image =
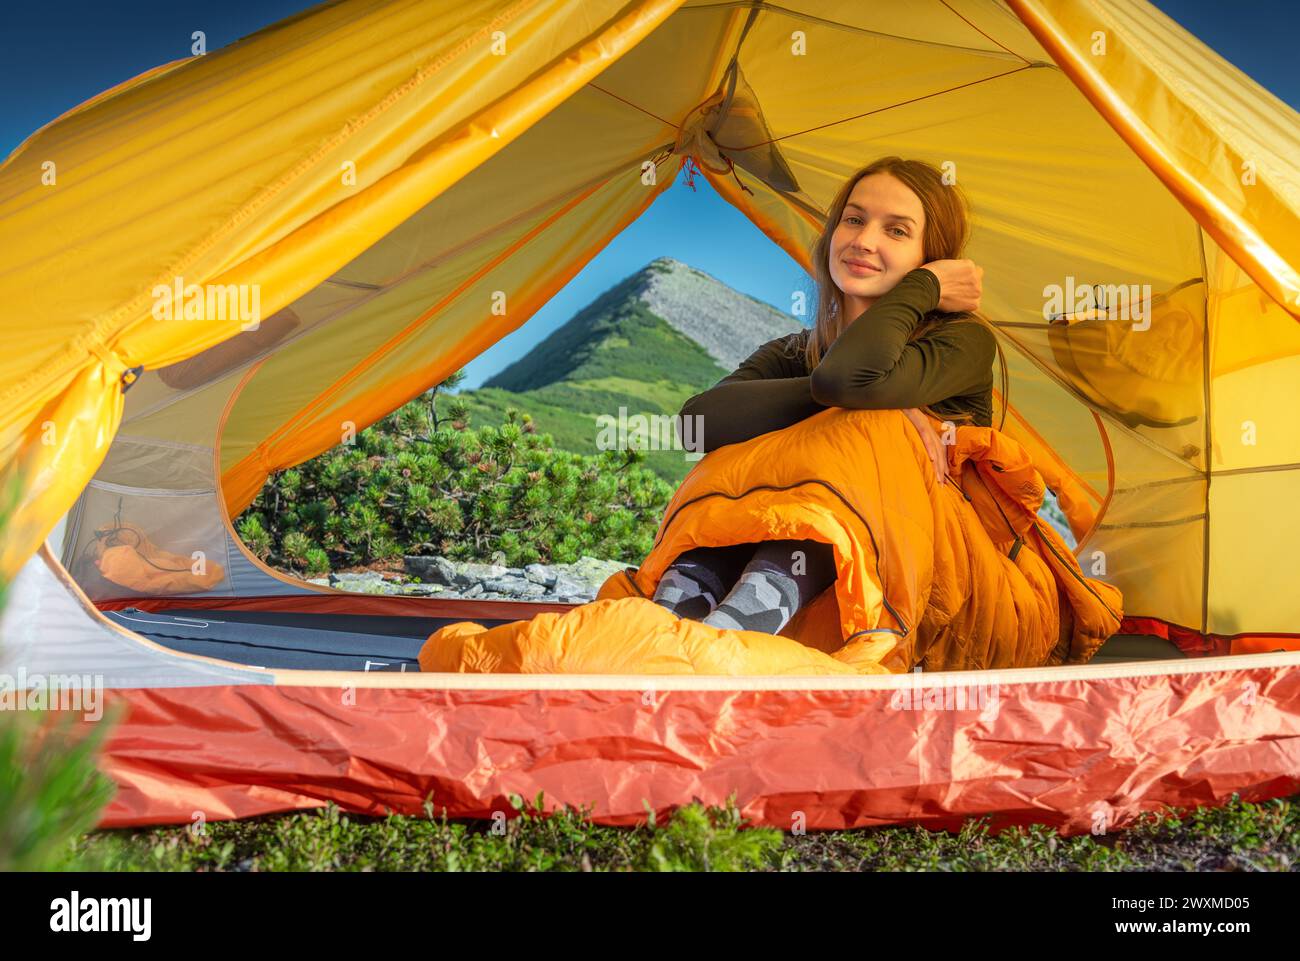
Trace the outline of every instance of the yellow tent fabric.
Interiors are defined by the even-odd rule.
[[[274,311],[307,293],[509,143],[652,31],[678,4],[661,0],[638,3],[480,0],[449,7],[418,2],[327,4],[217,51],[137,79],[72,111],[22,144],[0,170],[0,240],[8,253],[0,280],[9,348],[0,360],[0,458],[19,469],[27,493],[0,561],[0,570],[11,575],[76,497],[103,457],[122,414],[121,376],[136,365],[151,369],[179,361],[240,332],[242,322],[192,324],[152,318],[152,291],[181,277],[185,284],[258,284],[263,311]],[[505,37],[505,54],[494,51],[497,36]],[[492,341],[478,336],[478,351]]]
[[[1155,9],[1134,0],[949,0],[939,3],[791,0],[778,6],[671,0],[479,0],[450,7],[407,0],[348,0],[315,8],[211,54],[167,65],[103,94],[35,133],[0,168],[0,301],[9,349],[0,354],[0,460],[22,478],[24,497],[0,558],[0,573],[12,574],[78,497],[119,432],[218,450],[224,504],[233,515],[252,499],[267,474],[313,456],[423,391],[516,328],[671,184],[688,153],[727,199],[803,265],[830,197],[850,172],[884,153],[923,158],[952,170],[973,202],[976,226],[969,254],[986,269],[985,311],[997,324],[1012,376],[1005,429],[1023,443],[1054,449],[1070,479],[1084,570],[1121,588],[1127,611],[1206,633],[1294,632],[1300,601],[1269,586],[1300,532],[1290,501],[1300,490],[1300,431],[1285,413],[1300,367],[1300,126],[1295,113]],[[154,372],[241,335],[241,321],[156,320],[155,288],[182,283],[259,285],[262,316],[291,307],[294,331],[200,389],[175,389]],[[1150,329],[1066,308],[1049,324],[1044,306],[1050,286],[1149,290]]]

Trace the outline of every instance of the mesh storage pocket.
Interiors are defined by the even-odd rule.
[[[230,593],[226,534],[220,522],[215,490],[182,492],[131,487],[92,480],[85,493],[74,546],[72,573],[92,599],[193,594]]]
[[[211,482],[211,449],[125,438],[116,443],[99,474],[88,485],[74,511],[71,534],[65,545],[64,563],[91,599],[233,593],[229,575],[228,543],[215,487]],[[125,477],[152,482],[161,486],[144,486],[116,482]]]

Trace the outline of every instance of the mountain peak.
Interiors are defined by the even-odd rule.
[[[652,261],[638,273],[638,295],[647,308],[683,335],[696,342],[724,369],[732,371],[760,345],[774,339],[803,329],[803,325],[793,317],[768,304],[741,292],[699,269],[668,256],[661,256]]]
[[[697,377],[716,377],[716,366],[730,373],[761,344],[804,328],[795,318],[734,288],[698,269],[669,256],[658,257],[601,294],[526,355],[486,381],[483,386],[518,391],[535,389],[545,384],[588,377],[598,368],[602,377],[621,377],[620,363],[630,372],[664,368],[656,377],[682,378],[689,384]],[[657,326],[662,333],[650,334],[650,329]]]

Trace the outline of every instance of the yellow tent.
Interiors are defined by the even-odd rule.
[[[1300,377],[1300,131],[1297,114],[1148,4],[1135,0],[787,0],[781,4],[703,0],[347,0],[322,5],[206,55],[166,64],[95,97],[31,135],[0,168],[0,302],[8,348],[0,354],[0,464],[22,487],[0,560],[6,579],[43,557],[42,583],[95,594],[79,567],[106,524],[134,525],[164,558],[210,558],[187,592],[207,596],[305,592],[258,566],[231,536],[228,521],[253,499],[268,474],[319,454],[432,386],[522,324],[658,196],[692,156],[718,191],[803,265],[828,203],[849,172],[885,153],[926,159],[954,173],[972,201],[976,220],[969,255],[986,269],[984,309],[996,324],[1012,373],[1005,429],[1025,445],[1053,449],[1077,480],[1070,513],[1084,570],[1119,586],[1131,617],[1192,647],[1210,636],[1293,634],[1300,628],[1300,593],[1285,587],[1299,533],[1300,433],[1287,403]],[[1120,313],[1089,310],[1076,294],[1101,290]]]
[[[328,3],[210,54],[168,64],[103,93],[33,134],[0,169],[0,295],[9,347],[0,358],[0,457],[23,470],[24,501],[0,568],[11,576],[82,492],[124,422],[128,433],[212,446],[216,421],[242,375],[180,397],[153,373],[240,333],[241,320],[156,320],[157,286],[258,285],[262,317],[291,304],[299,322],[242,386],[220,439],[222,485],[233,513],[254,497],[267,473],[308,459],[427,388],[520,325],[673,181],[683,151],[693,152],[718,190],[803,264],[830,194],[857,165],[889,152],[951,165],[977,211],[972,257],[987,268],[987,306],[1012,361],[1012,406],[1090,489],[1099,521],[1081,546],[1123,590],[1128,609],[1208,633],[1291,631],[1300,623],[1296,594],[1275,588],[1300,528],[1287,506],[1297,491],[1300,434],[1285,402],[1300,373],[1300,176],[1297,114],[1150,6],[1124,2],[794,3],[483,1],[452,6],[410,2]],[[1132,357],[1109,354],[1130,324],[1058,345],[1043,318],[1044,287],[1149,284],[1154,296],[1175,292],[1178,323],[1130,335]],[[1130,414],[1172,392],[1178,408],[1150,421]],[[717,125],[718,99],[730,89],[739,110]],[[726,134],[761,130],[772,132],[763,144]],[[735,162],[735,174],[715,174],[721,154]],[[136,367],[144,373],[129,395],[122,389]]]

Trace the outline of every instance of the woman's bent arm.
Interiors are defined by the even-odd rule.
[[[994,336],[978,322],[955,320],[909,343],[909,337],[925,315],[937,307],[941,290],[936,275],[924,267],[913,270],[842,332],[811,376],[811,395],[819,402],[832,406],[859,409],[917,408],[971,392],[987,381],[996,350]]]
[[[722,446],[742,442],[756,436],[790,426],[827,408],[811,397],[809,376],[788,378],[725,380],[709,390],[691,398],[685,403],[679,416],[692,419],[691,424],[679,424],[679,436],[692,441],[692,451],[707,453]]]

